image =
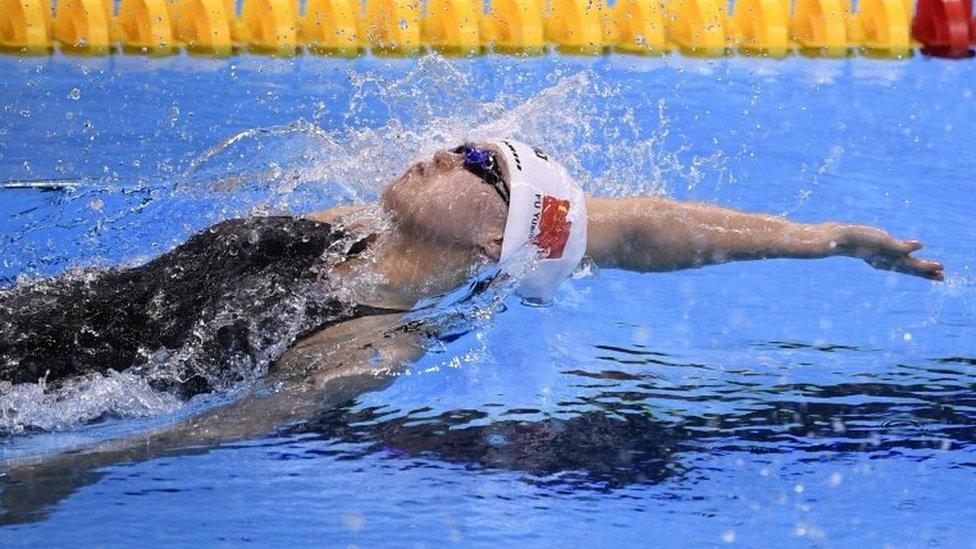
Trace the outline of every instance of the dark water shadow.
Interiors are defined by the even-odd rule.
[[[675,420],[656,419],[657,411],[647,404],[687,389],[690,401],[722,397],[691,395],[692,386],[665,394],[644,383],[635,390],[607,390],[560,405],[591,408],[565,417],[523,420],[495,419],[486,422],[487,412],[476,410],[454,410],[426,418],[424,409],[387,420],[390,410],[331,410],[318,419],[292,428],[291,433],[318,434],[323,440],[354,444],[359,454],[384,453],[394,458],[427,458],[479,469],[526,472],[525,480],[534,483],[560,483],[577,490],[609,490],[634,484],[647,484],[696,473],[689,456],[737,451],[754,454],[818,454],[872,453],[882,457],[907,450],[942,450],[976,444],[976,385],[940,388],[936,395],[928,385],[873,382],[822,386],[785,384],[756,390],[755,398],[730,411],[704,415],[683,415]],[[854,396],[873,400],[861,403],[831,402]],[[775,398],[775,394],[802,394],[802,399]],[[619,379],[619,372],[611,372],[602,379]],[[593,372],[566,372],[592,378]]]

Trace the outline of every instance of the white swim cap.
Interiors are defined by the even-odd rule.
[[[543,301],[549,300],[559,283],[570,275],[578,265],[586,251],[587,222],[585,196],[582,190],[561,164],[550,159],[542,149],[512,140],[490,141],[501,152],[508,168],[508,183],[510,190],[510,202],[500,259],[502,269],[510,268],[524,245],[534,245],[538,254],[537,269],[523,276],[517,291],[524,298]]]

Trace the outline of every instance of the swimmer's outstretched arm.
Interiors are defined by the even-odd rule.
[[[834,223],[812,224],[797,223],[775,216],[742,212],[703,203],[675,201],[659,197],[616,198],[587,198],[588,222],[588,238],[587,253],[598,265],[645,272],[695,268],[732,261],[780,258],[814,259],[835,256],[848,256],[862,259],[875,268],[889,270],[934,280],[944,280],[944,267],[939,261],[916,258],[911,254],[924,246],[920,241],[895,239],[883,230],[869,226]]]

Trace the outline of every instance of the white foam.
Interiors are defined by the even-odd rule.
[[[18,433],[35,430],[54,431],[72,428],[101,419],[141,417],[173,412],[182,405],[181,401],[172,395],[151,389],[145,378],[127,373],[110,372],[106,375],[95,374],[71,379],[56,389],[49,389],[43,382],[18,384],[0,391],[0,433]]]

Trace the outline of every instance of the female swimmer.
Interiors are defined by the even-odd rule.
[[[46,381],[49,387],[92,372],[129,371],[145,376],[155,387],[187,397],[231,385],[247,372],[275,371],[283,364],[351,362],[363,352],[387,349],[387,361],[408,360],[414,353],[397,352],[397,337],[377,335],[420,301],[458,288],[488,264],[499,263],[503,272],[531,264],[520,276],[518,290],[527,299],[546,300],[586,255],[598,266],[645,272],[685,269],[738,260],[851,256],[865,260],[871,266],[936,280],[945,277],[941,263],[914,257],[922,242],[895,239],[882,230],[866,226],[831,223],[812,225],[795,223],[779,217],[740,212],[700,203],[683,203],[659,197],[606,198],[586,197],[564,168],[543,151],[513,140],[498,140],[439,151],[431,160],[416,163],[384,189],[379,204],[338,207],[301,217],[259,217],[225,221],[200,232],[170,252],[138,267],[94,270],[24,283],[0,292],[0,381],[15,383]],[[341,361],[339,352],[351,346],[361,350]]]

